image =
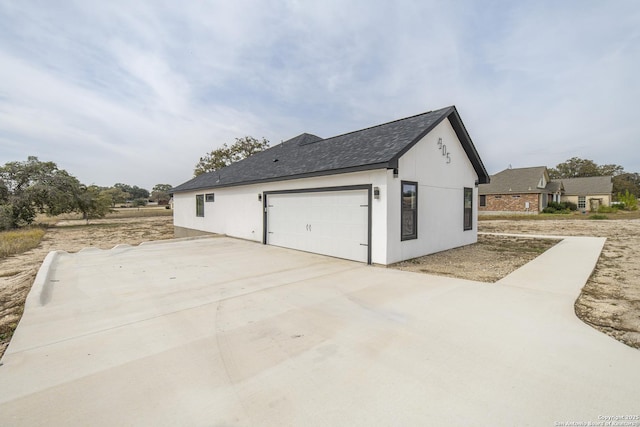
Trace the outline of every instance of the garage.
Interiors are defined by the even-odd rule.
[[[276,192],[265,192],[264,197],[265,212],[264,243],[271,245],[283,247],[362,262],[371,263],[370,249],[371,245],[370,220],[371,212],[371,185],[314,189],[292,190]]]

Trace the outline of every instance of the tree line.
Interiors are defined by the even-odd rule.
[[[157,184],[151,194],[145,189],[117,182],[113,187],[102,187],[94,185],[84,185],[75,177],[57,166],[54,162],[41,161],[36,157],[30,155],[26,161],[9,162],[0,167],[0,230],[12,229],[31,224],[35,221],[38,214],[45,214],[51,216],[74,212],[81,213],[84,219],[102,218],[119,204],[131,202],[135,205],[145,205],[149,199],[156,200],[168,199],[172,186],[168,184]]]

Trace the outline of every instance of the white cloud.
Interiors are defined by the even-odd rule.
[[[640,89],[634,74],[639,64],[639,8],[632,1],[618,1],[615,8],[600,2],[511,3],[325,1],[241,1],[187,1],[180,4],[154,2],[59,2],[52,6],[15,2],[0,5],[0,163],[33,155],[55,161],[85,182],[109,185],[117,181],[147,187],[163,181],[176,185],[189,178],[196,160],[210,149],[244,135],[265,136],[275,143],[305,131],[325,137],[456,103],[487,167],[493,173],[507,166],[553,165],[575,155],[601,163],[617,163],[640,172],[640,155],[635,146],[640,127],[633,114]]]

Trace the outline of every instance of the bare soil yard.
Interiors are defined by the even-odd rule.
[[[480,221],[479,231],[529,234],[602,236],[608,239],[593,275],[583,290],[575,305],[577,315],[587,323],[629,345],[640,349],[640,238],[640,219],[592,221],[582,219],[544,220],[520,219]],[[77,251],[86,247],[108,249],[118,244],[136,245],[145,241],[168,239],[173,237],[172,216],[120,218],[116,215],[102,220],[94,220],[87,226],[83,220],[63,220],[51,226],[38,247],[22,254],[0,259],[0,358],[3,353],[22,314],[25,299],[37,272],[47,253],[53,250]],[[397,264],[395,268],[425,273],[445,275],[492,283],[534,258],[558,241],[552,240],[480,236],[477,244],[444,252]]]

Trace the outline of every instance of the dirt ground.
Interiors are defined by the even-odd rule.
[[[479,221],[479,231],[530,234],[599,236],[608,238],[594,273],[575,303],[576,313],[583,321],[633,347],[640,348],[640,239],[640,219],[596,221],[564,219],[560,220],[495,220]],[[0,260],[0,353],[1,357],[22,314],[24,302],[40,265],[49,251],[56,250],[75,252],[86,247],[108,249],[118,244],[136,245],[145,241],[168,239],[173,237],[172,216],[159,217],[113,218],[93,220],[89,226],[80,220],[64,220],[48,229],[42,242],[36,249]],[[397,264],[392,267],[418,272],[445,275],[492,283],[500,279],[554,245],[558,241],[523,238],[509,238],[480,235],[478,244],[455,249]]]
[[[509,274],[536,257],[557,243],[559,240],[520,238],[486,235],[479,235],[477,244],[462,247],[394,264],[389,267],[402,270],[447,276],[485,282],[493,283]]]

